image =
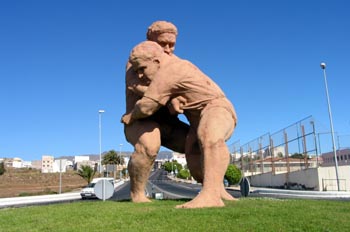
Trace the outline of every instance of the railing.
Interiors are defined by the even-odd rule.
[[[312,116],[309,116],[273,134],[267,133],[241,146],[236,142],[231,145],[232,163],[236,164],[242,171],[246,175],[254,175],[264,173],[270,173],[275,174],[281,172],[290,172],[319,166],[319,161],[314,120]]]

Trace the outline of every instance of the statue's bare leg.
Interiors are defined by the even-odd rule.
[[[226,109],[217,107],[206,110],[205,114],[202,115],[202,118],[197,130],[203,157],[203,189],[194,199],[184,204],[177,206],[177,208],[192,208],[215,207],[223,207],[224,203],[222,199],[223,179],[229,162],[229,151],[227,146],[225,140],[229,138],[233,131],[234,127],[234,122],[230,113]]]
[[[203,173],[202,169],[203,169],[202,163],[203,163],[196,133],[191,130],[188,136],[187,135],[186,148],[186,157],[187,165],[193,178],[199,183],[203,183]],[[232,201],[237,200],[237,199],[227,192],[224,185],[222,180],[221,194],[221,198],[224,200]]]
[[[151,170],[160,147],[160,134],[158,124],[154,122],[150,121],[143,121],[141,122],[137,121],[130,125],[125,128],[126,137],[130,143],[134,145],[134,151],[131,157],[128,165],[128,169],[130,176],[130,183],[131,187],[130,191],[131,199],[132,201],[137,203],[144,202],[150,202],[150,201],[145,194],[145,189],[149,176]]]
[[[189,169],[192,176],[198,183],[203,183],[203,170],[202,172],[203,167],[202,162],[203,164],[201,152],[198,142],[197,134],[195,130],[191,128],[187,136],[186,141],[185,152],[186,156],[186,160],[188,168]]]

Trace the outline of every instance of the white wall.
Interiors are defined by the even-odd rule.
[[[331,167],[324,167],[320,168],[319,173],[319,183],[321,190],[326,191],[336,191],[338,190],[337,186],[335,166]],[[338,166],[338,175],[339,179],[340,191],[350,191],[350,165],[341,165],[343,166]]]
[[[293,183],[305,186],[308,189],[312,189],[316,191],[337,191],[337,185],[335,171],[335,167],[321,167],[317,168],[311,168],[294,172],[290,172],[288,177],[287,173],[283,173],[272,175],[271,173],[267,173],[256,175],[250,177],[250,182],[252,186],[261,187],[282,187],[286,182]],[[346,166],[339,166],[338,169],[340,188],[341,191],[350,191],[350,166],[348,165]]]
[[[90,160],[89,156],[75,156],[74,159],[74,163],[82,162],[85,161],[89,161]]]

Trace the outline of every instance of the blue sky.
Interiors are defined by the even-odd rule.
[[[179,34],[175,52],[178,56],[191,61],[218,83],[235,106],[239,120],[236,130],[228,144],[239,140],[242,144],[268,132],[274,132],[312,114],[322,131],[329,131],[329,123],[323,75],[319,62],[327,62],[327,76],[335,130],[340,134],[350,134],[349,90],[350,80],[350,2],[345,0],[295,1],[268,0],[264,1],[187,1],[112,1],[70,0],[34,1],[5,0],[0,2],[0,95],[1,109],[0,132],[0,157],[20,157],[26,160],[40,159],[42,155],[62,155],[99,154],[98,119],[98,109],[105,109],[102,119],[102,150],[132,151],[132,146],[126,142],[120,120],[125,108],[124,85],[125,65],[130,51],[135,45],[144,40],[147,27],[155,20],[165,20],[173,22],[178,28]]]

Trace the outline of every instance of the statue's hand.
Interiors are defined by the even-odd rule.
[[[121,122],[125,124],[126,125],[128,125],[132,123],[132,120],[131,113],[127,114],[124,114],[121,119]]]
[[[181,114],[185,111],[183,111],[183,106],[186,105],[187,101],[184,97],[180,96],[177,97],[172,99],[171,100],[167,105],[168,108],[170,113],[173,115],[177,114]]]

